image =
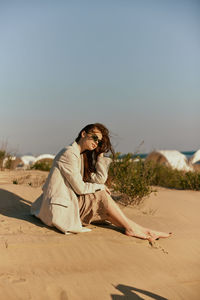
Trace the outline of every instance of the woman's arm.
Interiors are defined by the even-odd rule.
[[[66,178],[69,183],[76,194],[80,195],[83,194],[93,193],[97,190],[104,190],[105,188],[106,187],[102,184],[84,182],[80,173],[79,160],[79,159],[81,159],[76,156],[71,149],[67,149],[61,156],[58,160],[57,162],[57,166],[59,169],[64,178]]]
[[[94,182],[100,184],[104,184],[106,181],[108,176],[108,172],[109,166],[112,160],[111,158],[105,157],[104,158],[103,153],[101,153],[98,157],[96,165],[96,172],[91,174],[91,182]]]

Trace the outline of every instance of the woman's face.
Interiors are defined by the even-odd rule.
[[[91,151],[97,148],[98,144],[101,142],[102,138],[102,133],[97,129],[93,129],[92,131],[88,133],[84,132],[83,135],[83,142],[85,150],[89,150]]]

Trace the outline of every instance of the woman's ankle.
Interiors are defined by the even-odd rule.
[[[125,234],[129,236],[134,236],[134,230],[132,228],[128,228],[126,229],[125,230]]]

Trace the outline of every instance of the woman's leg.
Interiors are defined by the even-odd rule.
[[[145,228],[137,224],[125,216],[121,209],[119,207],[111,197],[108,193],[106,193],[108,201],[108,205],[107,209],[108,215],[108,220],[113,224],[119,227],[121,227],[125,229],[125,234],[129,236],[132,236],[144,239],[157,239],[163,237],[169,237],[171,233],[167,233],[155,231],[147,228]]]

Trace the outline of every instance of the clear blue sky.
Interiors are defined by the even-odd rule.
[[[8,148],[23,153],[31,152],[35,155],[45,153],[55,153],[74,140],[81,128],[89,123],[103,122],[111,131],[116,150],[123,153],[137,151],[139,144],[144,141],[139,152],[147,152],[157,149],[196,150],[200,148],[199,136],[200,120],[200,1],[190,0],[90,0],[70,1],[64,0],[50,1],[44,0],[20,1],[0,0],[0,102],[1,106],[0,129],[0,142],[8,140]]]

